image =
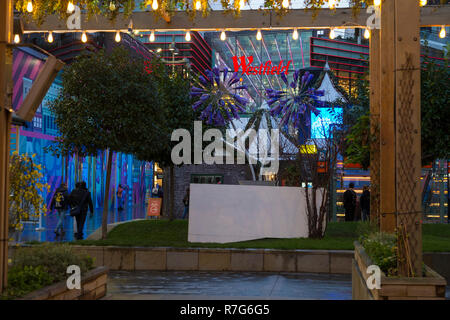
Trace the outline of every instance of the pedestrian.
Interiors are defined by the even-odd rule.
[[[123,192],[124,190],[121,184],[119,184],[118,187],[117,193],[118,209],[119,211],[123,210],[124,202]]]
[[[50,208],[52,210],[57,210],[58,222],[54,231],[56,238],[60,237],[63,238],[65,234],[64,227],[64,223],[65,215],[67,211],[69,196],[67,186],[63,181],[56,190],[53,197],[51,201]]]
[[[344,206],[345,212],[345,221],[353,221],[355,213],[357,196],[356,197],[356,193],[354,190],[354,183],[350,183],[349,185],[349,189],[348,189],[344,192],[343,199]]]
[[[91,195],[89,191],[87,190],[86,183],[84,181],[76,183],[76,188],[71,192],[69,197],[70,201],[71,209],[71,215],[75,217],[76,221],[77,229],[77,233],[74,234],[76,240],[83,240],[83,230],[88,208],[89,207],[91,215],[93,214],[93,205]]]
[[[360,197],[360,205],[362,213],[362,219],[363,221],[367,221],[370,220],[370,194],[369,187],[364,185],[362,194]]]
[[[189,211],[189,203],[190,189],[189,186],[186,190],[186,193],[183,199],[184,209],[182,217],[182,219],[185,219],[187,215],[188,217]]]

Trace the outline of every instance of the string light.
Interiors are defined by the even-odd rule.
[[[282,3],[282,7],[286,9],[287,8],[289,7],[289,0],[283,0]]]
[[[364,37],[365,39],[369,39],[370,37],[370,33],[369,29],[366,28],[364,33]]]
[[[85,32],[82,33],[81,41],[84,43],[88,42],[87,41],[87,36]]]
[[[201,1],[199,0],[197,0],[195,4],[196,11],[197,10],[201,10],[202,5],[201,7]]]
[[[149,41],[152,42],[156,41],[155,40],[155,33],[156,32],[152,31],[149,37]]]
[[[159,6],[158,3],[158,1],[157,0],[153,0],[152,7],[153,10],[157,10]]]
[[[334,9],[336,5],[336,0],[329,0],[329,7],[330,9]]]
[[[239,9],[242,9],[245,5],[245,1],[243,0],[239,0]]]
[[[52,33],[53,32],[49,32],[49,34],[47,40],[49,43],[52,43],[54,40]]]
[[[17,34],[15,34],[14,39],[14,43],[16,43],[16,44],[20,42],[20,36]]]
[[[73,2],[71,1],[69,1],[68,5],[67,10],[69,13],[73,12],[75,8]]]
[[[120,32],[118,31],[117,31],[115,36],[115,40],[116,42],[120,42],[121,40]]]
[[[441,30],[439,34],[439,37],[442,39],[446,37],[446,30],[444,25],[443,27],[442,25]]]
[[[224,41],[226,40],[226,35],[225,31],[222,31],[220,37],[221,40]]]
[[[114,2],[112,1],[111,0],[109,7],[110,11],[115,11],[116,7]]]
[[[330,31],[329,38],[331,39],[335,39],[335,31],[333,27]]]
[[[297,28],[295,28],[292,34],[292,38],[295,40],[299,39],[298,38],[298,33]]]
[[[190,41],[191,39],[190,31],[189,30],[186,32],[185,39],[186,41]]]
[[[381,0],[374,0],[374,6],[378,7],[379,6],[381,5]]]
[[[26,10],[30,13],[33,11],[33,5],[31,0],[29,0],[27,4]]]
[[[420,0],[420,6],[425,6],[427,4],[427,0]]]
[[[256,35],[256,38],[259,42],[262,38],[261,30],[259,28]]]

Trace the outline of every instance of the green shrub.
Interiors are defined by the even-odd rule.
[[[374,233],[367,234],[360,237],[360,241],[366,252],[376,266],[377,265],[387,276],[393,276],[397,275],[397,242],[396,235],[382,232],[372,232]]]
[[[45,267],[41,266],[33,267],[34,266],[16,267],[9,268],[8,275],[8,290],[7,292],[8,298],[13,298],[22,296],[28,293],[41,288],[49,285],[53,283],[54,279]]]

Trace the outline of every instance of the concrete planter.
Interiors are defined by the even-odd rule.
[[[107,287],[107,278],[108,268],[102,266],[89,271],[81,277],[81,289],[68,289],[67,286],[66,281],[62,281],[47,287],[37,290],[26,295],[20,300],[96,300],[100,299],[106,295]]]
[[[436,272],[426,265],[426,276],[421,278],[393,277],[387,277],[382,271],[381,276],[381,289],[368,289],[366,281],[370,274],[366,273],[367,267],[374,264],[359,242],[355,242],[354,258],[352,262],[352,296],[354,300],[445,300],[445,292],[446,280]]]

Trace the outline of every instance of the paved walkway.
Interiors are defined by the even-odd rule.
[[[351,300],[351,275],[307,274],[283,273],[285,274],[241,272],[243,273],[227,272],[167,272],[145,271],[132,272],[124,271],[109,272],[108,287],[108,294],[104,299],[161,300],[238,300],[254,299],[261,300],[265,299],[328,300]]]

